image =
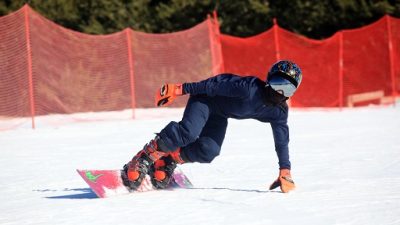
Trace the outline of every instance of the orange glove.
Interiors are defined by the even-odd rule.
[[[182,84],[165,84],[156,92],[155,99],[155,105],[158,106],[167,106],[169,105],[175,100],[176,96],[180,96],[184,94],[183,93]]]
[[[283,193],[287,193],[292,190],[295,189],[295,185],[291,177],[289,169],[281,169],[279,175],[278,179],[276,180],[271,184],[269,189],[272,190],[278,187],[280,187],[280,188]]]

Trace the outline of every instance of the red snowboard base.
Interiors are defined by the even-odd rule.
[[[151,183],[149,176],[146,176],[141,185],[136,191],[129,190],[123,183],[121,176],[121,170],[81,170],[77,169],[77,171],[93,191],[99,198],[111,197],[112,196],[131,193],[132,192],[144,192],[156,190]],[[192,187],[192,184],[179,168],[176,168],[173,175],[173,178],[170,183],[168,188],[188,188]]]

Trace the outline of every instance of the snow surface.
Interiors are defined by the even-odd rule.
[[[183,109],[137,110],[137,119],[110,120],[80,123],[76,122],[57,125],[49,121],[62,121],[60,115],[37,118],[37,129],[33,130],[29,128],[30,123],[16,129],[0,132],[0,224],[142,224],[151,225],[222,224],[237,225],[246,224],[279,225],[316,224],[320,225],[343,224],[381,225],[400,224],[400,107],[368,107],[342,110],[291,110],[289,122],[291,137],[290,147],[292,166],[292,175],[297,186],[296,190],[288,194],[267,190],[268,185],[277,178],[278,168],[270,126],[253,120],[230,120],[226,137],[221,154],[210,164],[185,164],[180,167],[191,180],[196,188],[131,194],[102,199],[96,197],[74,169],[111,169],[120,168],[148,141],[171,120],[179,120]],[[130,117],[130,111],[105,114],[113,118]]]

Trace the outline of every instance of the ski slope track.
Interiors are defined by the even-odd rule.
[[[91,224],[120,224],[159,225],[215,224],[244,225],[254,224],[295,225],[301,224],[332,225],[391,225],[400,224],[400,106],[371,107],[337,110],[314,109],[310,110],[291,109],[289,119],[292,175],[298,189],[286,195],[277,190],[269,191],[268,187],[278,176],[278,167],[270,125],[251,120],[229,120],[228,130],[221,154],[210,164],[187,164],[179,166],[193,183],[194,188],[128,194],[102,199],[97,198],[77,173],[76,169],[119,169],[148,141],[171,120],[179,121],[183,109],[137,109],[137,119],[112,120],[68,123],[56,125],[51,120],[64,121],[60,116],[48,116],[37,118],[37,129],[33,130],[26,124],[16,129],[0,132],[0,225],[23,224]],[[107,113],[110,117],[129,116],[129,111]]]

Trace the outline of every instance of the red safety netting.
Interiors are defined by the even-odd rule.
[[[0,131],[31,122],[33,127],[41,116],[50,114],[69,115],[67,120],[63,116],[62,121],[77,121],[99,119],[99,114],[91,114],[87,112],[106,112],[120,110],[133,110],[139,107],[154,107],[154,92],[165,82],[175,82],[179,83],[198,81],[222,72],[233,73],[241,75],[255,75],[264,80],[269,66],[279,59],[287,59],[295,61],[303,69],[303,80],[301,86],[290,102],[294,107],[338,107],[360,105],[371,103],[392,103],[400,90],[400,20],[387,16],[368,26],[358,29],[342,31],[327,39],[319,41],[309,39],[287,31],[275,24],[273,28],[253,37],[241,38],[220,34],[217,20],[209,18],[205,21],[188,30],[167,34],[149,34],[126,29],[120,32],[108,35],[89,35],[73,31],[62,27],[41,16],[26,5],[21,9],[0,19]],[[174,107],[183,107],[188,97],[178,99]],[[127,113],[125,118],[132,118],[135,113]]]
[[[127,29],[123,31],[109,35],[89,35],[77,32],[64,28],[41,16],[27,5],[14,13],[0,18],[0,70],[0,129],[7,129],[31,119],[33,128],[42,115],[56,114],[71,116],[59,118],[51,122],[56,124],[74,121],[107,119],[108,114],[104,114],[106,118],[99,118],[99,114],[94,115],[87,112],[104,112],[120,110],[133,109],[140,107],[154,107],[154,94],[157,88],[167,82],[181,82],[201,80],[211,76],[222,71],[223,67],[220,47],[218,25],[210,19],[188,30],[169,34],[148,34]],[[183,106],[188,98],[180,98],[174,106]],[[17,123],[10,121],[18,117]],[[131,113],[127,118],[133,118]]]
[[[264,80],[268,71],[270,65],[276,61],[274,38],[272,30],[268,31],[256,36],[247,38],[242,38],[226,35],[221,35],[221,41],[225,72],[243,75],[252,75]]]
[[[33,11],[29,13],[30,39],[32,56],[35,111],[35,115],[60,114],[67,114],[79,112],[93,112],[128,109],[131,105],[131,95],[129,71],[128,63],[127,36],[125,32],[121,32],[110,35],[100,36],[88,35],[68,30],[46,19]]]
[[[384,91],[385,96],[390,96],[392,93],[392,87],[390,67],[390,61],[388,44],[387,19],[382,19],[366,27],[355,30],[343,31],[343,85],[343,93],[344,101],[347,102],[346,97],[354,94],[380,91]]]
[[[338,105],[338,94],[339,81],[338,77],[339,57],[338,35],[335,36],[323,41],[313,41],[286,31],[282,29],[279,29],[279,42],[281,59],[289,59],[294,61],[301,67],[303,74],[303,79],[300,87],[291,100],[292,106],[301,107],[316,107],[320,106],[331,107]]]
[[[135,82],[135,96],[138,107],[155,107],[154,96],[157,89],[163,84],[168,82],[173,83],[179,83],[197,81],[204,79],[212,75],[212,61],[210,47],[209,31],[208,22],[206,21],[189,30],[168,34],[151,34],[133,31],[131,35],[132,41],[132,48],[134,65],[133,69]],[[173,106],[177,107],[181,107],[185,105],[188,97],[182,97],[177,99]]]
[[[9,15],[2,17],[0,21],[0,119],[5,122],[0,126],[0,130],[12,128],[25,122],[29,122],[30,110],[29,87],[28,71],[27,50],[27,44],[25,34],[25,27],[24,25],[25,17],[24,11],[20,10]],[[15,119],[17,118],[24,118],[22,119]]]
[[[306,38],[280,28],[276,25],[271,29],[254,37],[246,38],[239,38],[226,35],[222,35],[221,40],[225,66],[225,71],[245,75],[250,74],[265,79],[267,70],[276,59],[287,59],[295,61],[303,70],[303,80],[300,88],[291,99],[291,105],[297,107],[338,107],[368,104],[374,102],[379,103],[393,103],[400,89],[400,68],[398,63],[400,48],[400,20],[387,16],[372,24],[362,28],[339,32],[330,38],[319,41]],[[393,47],[389,50],[390,42]]]
[[[395,80],[393,89],[397,92],[393,94],[395,95],[399,95],[400,93],[400,68],[399,64],[400,60],[400,19],[387,16],[389,26],[389,30],[390,38],[392,45],[391,54],[392,52],[392,58],[394,59],[390,60],[396,62],[393,64],[391,64],[391,68],[393,71],[393,79]]]

